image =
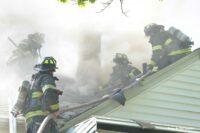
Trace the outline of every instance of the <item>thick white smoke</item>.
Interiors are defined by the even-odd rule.
[[[79,60],[78,64],[77,71],[76,75],[79,88],[79,92],[84,95],[94,95],[96,88],[100,85],[101,65],[100,52],[101,54],[101,35],[100,31],[89,29],[92,28],[87,26],[83,28],[85,29],[81,29],[82,31],[80,35],[79,48],[78,46],[79,52]]]
[[[0,3],[0,38],[1,44],[0,55],[0,70],[1,74],[0,79],[1,80],[0,91],[7,93],[9,89],[12,91],[17,92],[18,85],[22,79],[26,78],[31,76],[29,75],[21,77],[18,71],[14,71],[5,65],[7,59],[15,48],[6,38],[9,36],[18,43],[27,36],[27,34],[38,32],[44,33],[46,41],[42,48],[41,52],[43,57],[49,55],[53,56],[57,59],[59,70],[58,68],[57,74],[76,79],[81,85],[79,92],[86,94],[91,94],[91,89],[96,87],[100,83],[104,83],[109,79],[109,75],[112,70],[112,60],[116,52],[121,52],[127,54],[132,64],[141,70],[141,63],[149,61],[151,54],[151,47],[148,43],[148,39],[144,37],[143,29],[146,24],[153,22],[165,25],[166,29],[170,26],[174,26],[180,29],[192,38],[195,43],[192,49],[199,48],[200,40],[198,36],[200,34],[199,25],[200,18],[198,16],[199,10],[198,6],[200,2],[197,0],[164,0],[161,2],[158,0],[136,0],[124,1],[124,11],[129,10],[127,18],[121,13],[120,6],[120,2],[116,0],[111,6],[101,13],[94,13],[100,10],[101,5],[91,5],[84,9],[78,8],[73,5],[68,5],[62,4],[55,0],[19,0],[15,1],[11,0],[2,0]],[[0,101],[6,102],[7,99],[2,92]],[[33,72],[31,69],[27,73],[29,74]],[[89,59],[85,60],[86,56]],[[96,40],[94,41],[88,42],[91,40]],[[97,73],[88,72],[93,71]],[[101,2],[100,0],[97,4]]]

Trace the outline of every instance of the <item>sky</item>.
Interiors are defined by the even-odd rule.
[[[101,79],[101,82],[105,82],[109,79],[109,75],[112,70],[112,60],[116,52],[121,52],[127,54],[132,64],[141,70],[142,63],[149,62],[151,54],[151,47],[148,43],[148,38],[145,37],[143,32],[144,26],[152,22],[164,25],[167,30],[171,25],[179,29],[193,39],[194,43],[192,50],[200,47],[200,33],[199,22],[200,24],[199,10],[200,0],[163,0],[162,2],[159,0],[124,0],[124,10],[127,11],[128,18],[121,13],[119,0],[114,0],[112,4],[105,10],[100,13],[96,13],[103,8],[101,2],[106,1],[107,0],[99,0],[94,4],[89,5],[85,8],[80,8],[72,3],[63,4],[55,0],[0,0],[0,39],[1,43],[0,56],[1,77],[0,78],[2,83],[0,89],[8,89],[13,90],[23,78],[19,78],[16,73],[10,70],[5,64],[15,47],[9,42],[7,38],[10,37],[17,43],[24,39],[29,33],[40,32],[45,34],[45,43],[42,48],[41,53],[43,57],[51,55],[57,59],[59,69],[58,73],[74,78],[81,82],[81,85],[86,84],[85,88],[88,88],[88,84],[92,84],[90,88],[94,88],[98,83],[95,81]],[[85,77],[90,80],[84,81]]]

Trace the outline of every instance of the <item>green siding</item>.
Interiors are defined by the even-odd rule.
[[[157,83],[155,82],[150,85],[142,86],[134,89],[146,88],[146,86],[149,88],[144,91],[136,96],[131,98],[127,101],[125,106],[119,106],[111,111],[105,114],[105,116],[121,118],[132,119],[136,119],[154,122],[166,123],[171,124],[196,127],[200,128],[200,60],[193,61],[186,66],[181,68],[181,67],[170,71],[174,72],[167,76],[160,75],[162,76]],[[158,81],[159,76],[154,81]],[[130,94],[128,94],[130,98]]]
[[[108,100],[69,121],[65,123],[65,126],[60,130],[64,131],[67,127],[68,128],[93,115],[103,116],[107,117],[115,118],[139,120],[143,120],[153,122],[170,124],[179,126],[190,127],[195,127],[200,128],[200,48],[191,53],[191,54],[183,58],[175,63],[152,75],[148,77],[138,85],[128,89],[124,92],[127,100],[125,106],[121,106],[120,104],[113,100]]]

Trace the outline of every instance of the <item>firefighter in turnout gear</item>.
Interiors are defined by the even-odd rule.
[[[116,53],[115,58],[114,57],[113,61],[115,64],[114,68],[113,66],[113,71],[110,76],[111,76],[110,82],[108,83],[112,86],[117,86],[115,85],[122,87],[124,87],[134,81],[130,80],[132,79],[137,75],[141,73],[137,68],[132,66],[128,59],[128,57],[124,54],[120,53]]]
[[[44,34],[42,33],[35,32],[37,33],[29,34],[27,35],[27,39],[22,40],[18,45],[16,44],[15,43],[11,38],[8,38],[15,46],[17,49],[12,52],[12,56],[8,59],[7,64],[9,65],[15,63],[24,58],[28,56],[30,56],[32,58],[38,59],[38,58],[40,55],[40,50],[42,46],[42,45],[45,41],[44,40]]]
[[[39,72],[36,72],[38,73],[32,75],[32,77],[30,91],[27,98],[25,107],[25,111],[24,115],[26,120],[27,133],[37,133],[37,131],[45,117],[50,113],[51,113],[56,116],[58,115],[59,105],[59,95],[63,93],[62,92],[61,90],[57,89],[55,81],[59,79],[53,76],[53,74],[57,68],[56,65],[56,60],[52,57],[45,57],[41,64],[39,64],[35,65],[34,69]],[[56,122],[52,119],[44,129],[44,133],[57,133],[58,131],[56,124]]]
[[[159,25],[154,23],[148,24],[150,25],[145,26],[144,31],[145,35],[150,37],[149,42],[152,46],[152,52],[151,63],[149,64],[149,68],[151,69],[154,67],[158,67],[158,71],[166,66],[171,64],[190,53],[191,53],[191,45],[193,45],[193,43],[188,36],[183,33],[179,30],[173,27],[170,27],[169,30],[165,30],[163,25]]]

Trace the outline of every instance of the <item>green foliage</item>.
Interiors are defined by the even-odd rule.
[[[96,2],[96,0],[76,0],[78,6],[83,7],[85,7],[88,3],[92,3],[92,4]],[[69,2],[71,0],[59,0],[60,2],[65,3]]]
[[[78,6],[83,7],[85,7],[88,1],[89,0],[77,0]]]
[[[95,0],[89,0],[90,3],[95,3],[97,1]]]
[[[70,0],[59,0],[60,2],[65,3],[69,1]]]
[[[83,7],[84,7],[89,3],[95,3],[97,1],[95,0],[77,0],[78,6]]]

